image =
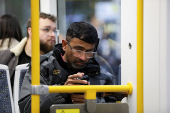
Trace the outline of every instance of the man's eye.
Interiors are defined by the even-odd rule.
[[[94,52],[94,50],[93,50],[89,50],[91,51],[85,51],[89,53]]]
[[[48,29],[44,29],[44,31],[48,32],[50,30]]]
[[[82,51],[80,50],[76,50],[77,53],[82,53]]]
[[[56,29],[54,29],[53,32],[56,33],[57,33]]]

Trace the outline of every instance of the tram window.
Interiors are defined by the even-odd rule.
[[[121,38],[120,35],[121,27],[120,29],[121,23],[121,15],[120,11],[121,7],[121,3],[120,0],[58,0],[58,19],[59,27],[61,35],[59,37],[59,42],[61,42],[63,38],[65,38],[66,29],[67,29],[69,25],[73,22],[79,21],[83,21],[91,23],[92,25],[96,27],[100,40],[100,44],[99,44],[97,52],[98,52],[98,57],[96,57],[97,60],[101,66],[114,75],[116,82],[115,84],[119,83],[118,82],[118,74],[119,66],[121,62],[121,51],[120,47],[121,41],[120,43]]]
[[[19,21],[20,23],[23,35],[24,36],[26,36],[27,32],[26,26],[27,24],[27,22],[30,17],[31,12],[30,5],[30,0],[0,0],[0,16],[5,15],[3,14],[8,14],[15,15]]]

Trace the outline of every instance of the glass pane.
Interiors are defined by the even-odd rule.
[[[121,27],[120,29],[121,23],[121,13],[120,15],[121,4],[120,0],[64,0],[58,0],[58,10],[59,26],[59,30],[60,28],[62,34],[59,39],[59,43],[64,38],[66,31],[69,25],[73,22],[83,21],[91,23],[97,29],[100,40],[100,41],[97,52],[98,52],[98,56],[96,58],[102,67],[103,67],[108,71],[113,74],[116,80],[116,84],[118,84],[118,79],[117,81],[119,66],[121,62],[121,48],[120,50],[121,44],[121,38],[120,33]],[[62,24],[62,25],[59,23],[66,23],[66,25]]]
[[[30,0],[3,0],[0,2],[1,4],[0,6],[3,6],[3,8],[1,7],[0,9],[2,9],[0,12],[1,17],[4,14],[8,14],[15,15],[19,21],[19,23],[20,23],[23,34],[23,36],[26,36],[27,32],[27,27],[26,29],[27,22],[30,17],[30,11],[31,13],[30,4]]]

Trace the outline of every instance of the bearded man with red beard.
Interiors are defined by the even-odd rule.
[[[56,45],[57,30],[56,21],[56,17],[50,14],[48,14],[41,12],[39,18],[39,37],[35,37],[40,39],[40,55],[46,54],[47,53],[53,50],[55,43]],[[31,50],[32,50],[31,46],[32,34],[31,23],[31,19],[29,19],[29,21],[27,23],[27,37],[23,38],[25,39],[25,44],[22,44],[23,47],[22,50],[21,54],[19,56],[18,65],[20,64],[29,63],[31,60]]]

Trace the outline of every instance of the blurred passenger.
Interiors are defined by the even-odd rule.
[[[73,22],[69,27],[67,31],[66,39],[62,40],[62,44],[57,44],[54,48],[53,53],[44,55],[41,56],[40,73],[40,84],[43,85],[75,85],[79,84],[94,85],[113,85],[113,75],[108,72],[98,64],[98,62],[94,59],[95,53],[96,55],[97,46],[99,41],[97,31],[93,26],[87,23],[83,22]],[[84,94],[74,94],[70,95],[66,93],[51,93],[53,94],[40,95],[40,112],[43,113],[50,113],[50,109],[51,105],[56,104],[66,104],[71,103],[75,104],[80,103],[85,103]],[[21,113],[31,113],[31,72],[30,68],[29,68],[24,78],[21,90],[20,95],[19,105]],[[102,103],[100,102],[105,102],[104,97],[103,99],[101,93],[97,93],[97,102]]]
[[[54,47],[54,46],[56,43],[57,28],[56,23],[56,17],[52,15],[44,13],[40,13],[39,26],[39,30],[40,46],[40,55],[46,54],[47,53],[51,51]],[[31,60],[31,43],[32,35],[31,26],[31,22],[30,18],[27,24],[27,35],[28,39],[26,43],[25,44],[24,48],[21,49],[23,49],[19,57],[18,65],[19,64],[29,63]]]
[[[0,58],[1,56],[0,63],[1,64],[3,64],[8,65],[10,72],[11,80],[11,84],[13,87],[14,73],[16,65],[18,65],[28,63],[31,61],[31,40],[32,36],[31,25],[31,21],[30,18],[27,24],[27,37],[23,38],[19,44],[9,50],[7,50],[0,52]],[[39,29],[40,47],[40,54],[42,55],[47,53],[51,51],[56,43],[56,35],[57,33],[56,28],[57,30],[56,23],[56,17],[52,15],[44,13],[40,13],[39,25]],[[36,38],[38,38],[37,36]]]
[[[15,67],[17,63],[16,60],[17,62],[15,55],[11,51],[10,49],[17,45],[22,39],[22,33],[20,25],[18,19],[14,16],[6,14],[0,17],[0,64],[8,65],[10,74],[11,77],[15,69]]]
[[[22,39],[22,33],[20,25],[18,19],[14,16],[6,14],[0,17],[0,51],[4,50],[9,49],[17,45]]]

